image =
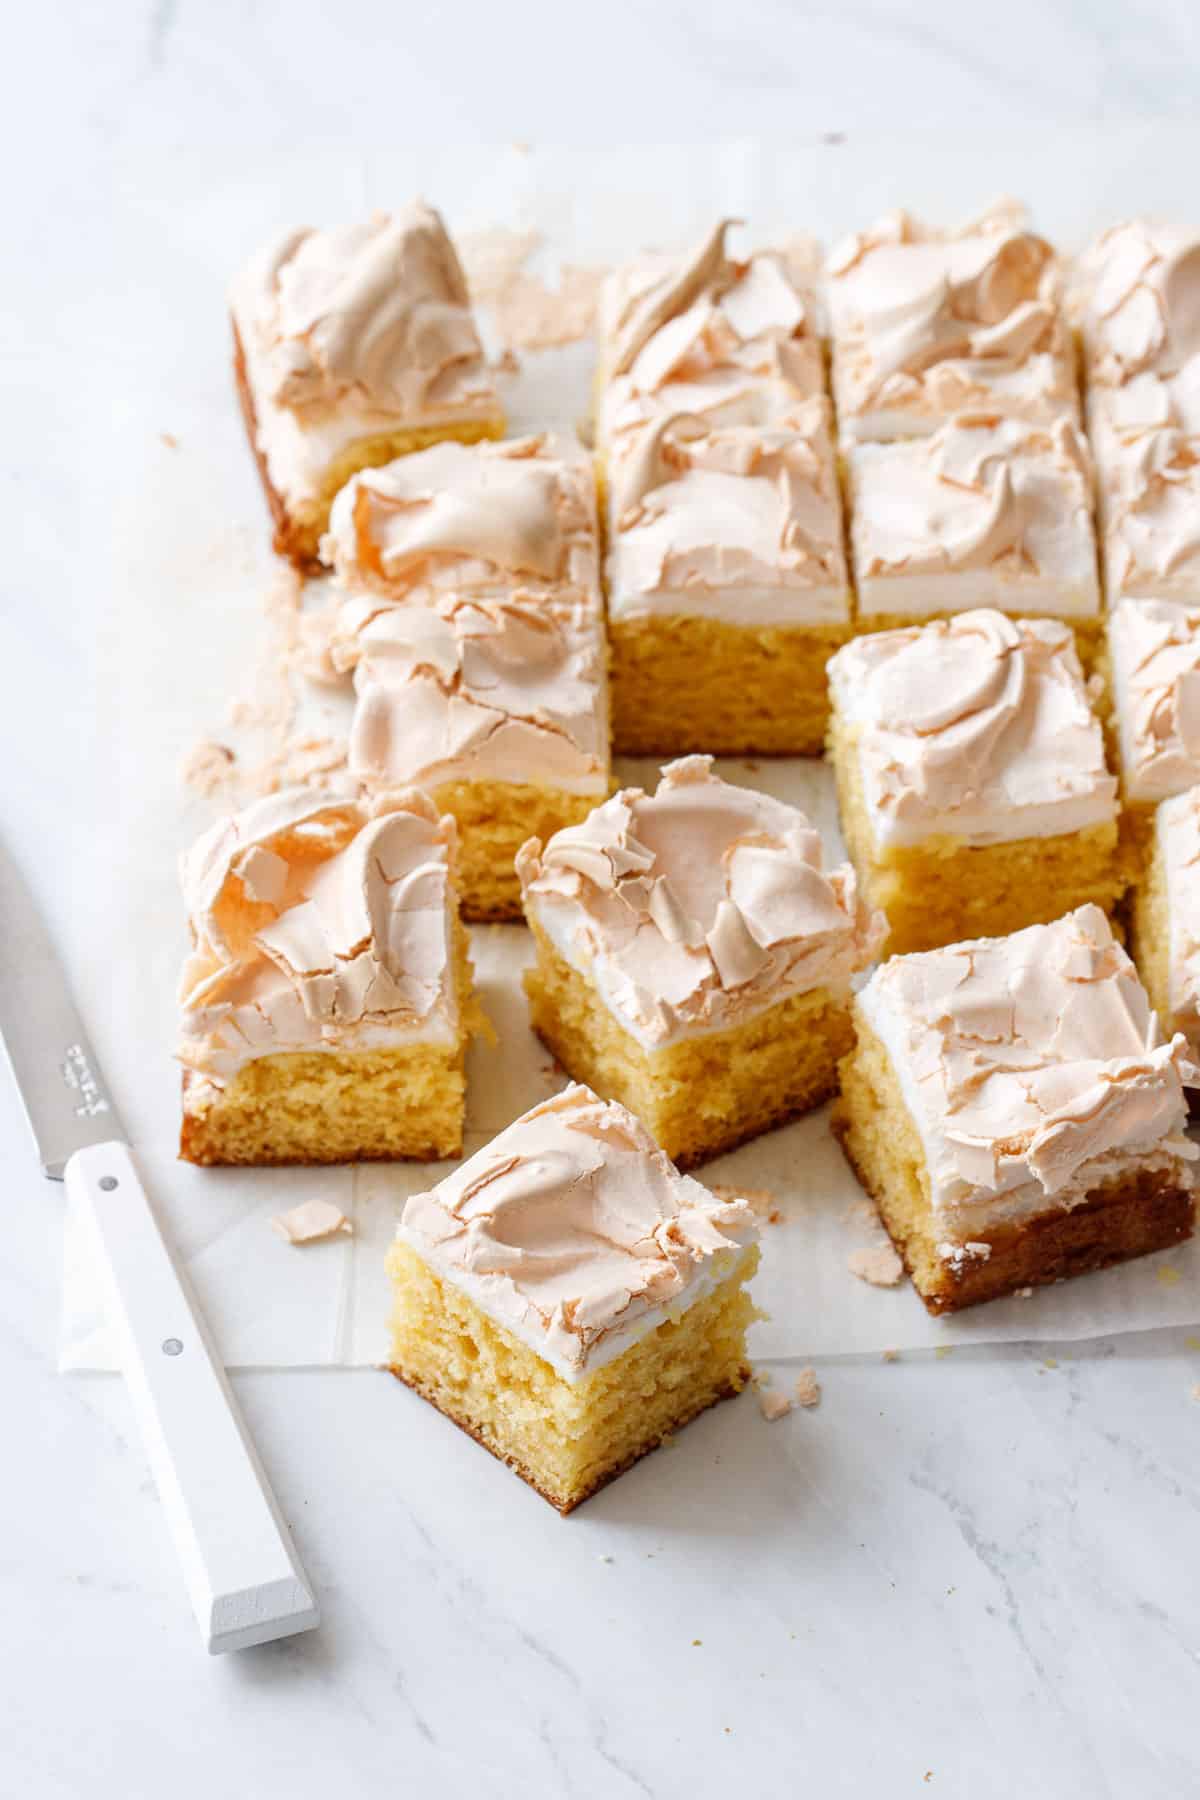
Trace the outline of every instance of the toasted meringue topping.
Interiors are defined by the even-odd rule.
[[[1146,370],[1162,376],[1175,375],[1200,352],[1200,229],[1157,219],[1135,219],[1112,226],[1079,258],[1072,287],[1088,360],[1089,381],[1098,386],[1119,387]]]
[[[758,1236],[751,1211],[743,1200],[717,1200],[701,1183],[679,1174],[642,1125],[619,1104],[602,1102],[586,1087],[573,1085],[516,1121],[430,1192],[408,1199],[397,1235],[436,1270],[570,1381],[582,1380],[725,1279]]]
[[[431,605],[392,606],[357,596],[344,605],[334,654],[343,666],[354,662],[357,700],[350,736],[350,770],[370,784],[413,783],[433,790],[446,782],[487,780],[539,784],[564,792],[604,794],[608,786],[607,711],[603,638],[599,617],[584,610],[557,609],[523,595],[459,598],[448,592]]]
[[[1200,1054],[1200,787],[1194,787],[1162,803],[1157,810],[1156,830],[1165,877],[1167,909],[1167,977],[1170,1026],[1186,1035],[1193,1056]]]
[[[395,791],[364,800],[353,783],[342,782],[321,793],[296,787],[262,800],[212,827],[182,860],[181,876],[194,944],[180,981],[184,1036],[179,1060],[219,1085],[256,1057],[292,1051],[363,1049],[414,1040],[454,1041],[460,1028],[451,976],[449,858],[454,829],[421,793]]]
[[[837,248],[827,263],[834,331],[833,375],[841,428],[846,435],[865,439],[920,434],[956,412],[982,410],[1039,423],[1078,416],[1070,335],[1060,308],[1060,270],[1050,245],[1025,229],[1021,211],[1005,205],[958,233],[939,233],[898,211]]]
[[[600,439],[609,443],[665,414],[692,412],[720,425],[768,424],[799,401],[821,394],[824,379],[812,297],[793,263],[783,252],[763,251],[739,263],[725,251],[726,220],[687,258],[649,256],[614,272],[605,285],[602,307],[603,371],[607,383],[600,415]]]
[[[1070,627],[1049,620],[1015,621],[996,611],[979,610],[917,628],[868,634],[845,646],[829,663],[829,679],[839,712],[850,724],[872,833],[879,844],[910,844],[944,834],[982,845],[1076,831],[1116,820],[1116,783],[1106,769],[1102,730],[1090,707]]]
[[[657,1048],[682,1036],[730,1028],[788,996],[826,986],[839,989],[875,954],[883,924],[860,903],[851,867],[823,873],[820,836],[801,812],[761,793],[728,785],[712,774],[710,757],[692,756],[666,766],[655,795],[628,788],[597,808],[583,824],[557,832],[544,848],[535,838],[516,857],[526,910],[570,964],[586,973],[621,1024],[647,1048]]]
[[[599,576],[594,486],[589,459],[575,442],[551,433],[471,446],[446,442],[355,476],[336,498],[321,553],[346,588],[369,590],[397,601],[425,601],[444,594],[547,593],[562,599],[564,589],[577,589],[598,606]]]
[[[1173,428],[1119,429],[1106,424],[1094,411],[1093,436],[1097,462],[1107,585],[1110,603],[1127,594],[1200,601],[1200,438]]]
[[[419,202],[394,215],[376,214],[366,223],[324,231],[302,228],[285,232],[249,263],[231,286],[231,303],[257,413],[258,440],[274,484],[292,501],[315,495],[330,459],[358,437],[401,426],[495,419],[500,412],[472,316],[462,270],[439,215]]]
[[[1095,613],[1100,607],[1091,512],[1091,468],[1086,448],[1077,427],[1062,419],[1045,430],[988,415],[963,415],[921,440],[857,445],[848,454],[853,501],[852,538],[861,611],[915,613],[949,610],[971,604],[1062,614]]]
[[[717,617],[736,623],[805,625],[842,621],[849,617],[848,582],[842,543],[841,501],[828,428],[828,403],[818,399],[796,407],[777,428],[731,427],[713,430],[697,415],[665,416],[625,442],[609,470],[612,489],[611,549],[608,563],[610,615],[681,614]]]
[[[1135,970],[1099,908],[1087,905],[1049,925],[1034,926],[1009,936],[893,959],[876,971],[858,998],[862,1013],[887,1048],[924,1145],[930,1200],[940,1228],[952,1243],[1002,1216],[1078,1205],[1105,1176],[1157,1152],[1167,1152],[1179,1163],[1198,1154],[1182,1135],[1187,1112],[1183,1086],[1200,1082],[1181,1035],[1165,1043]]]
[[[1120,740],[1124,798],[1138,804],[1160,801],[1200,782],[1200,608],[1152,599],[1124,599],[1108,618],[1114,701]]]

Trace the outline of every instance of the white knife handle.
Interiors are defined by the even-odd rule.
[[[236,1649],[308,1629],[320,1622],[317,1605],[189,1285],[166,1244],[127,1146],[115,1142],[87,1147],[73,1154],[64,1172],[67,1189],[91,1227],[113,1327],[119,1335],[122,1364],[201,1633],[210,1653]]]

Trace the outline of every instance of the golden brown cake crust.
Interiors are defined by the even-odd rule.
[[[936,1291],[918,1292],[928,1312],[935,1315],[962,1310],[1023,1288],[1050,1284],[1183,1243],[1193,1234],[1195,1197],[1167,1171],[1152,1171],[1090,1191],[1082,1205],[977,1234],[977,1241],[991,1246],[987,1259],[968,1259],[959,1271],[947,1263]],[[849,1121],[837,1106],[831,1124],[852,1169],[873,1200],[909,1275],[913,1275],[907,1239],[889,1222],[887,1198],[858,1163],[849,1140]]]
[[[736,1379],[730,1382],[715,1396],[707,1398],[693,1410],[684,1414],[672,1423],[670,1430],[661,1438],[644,1445],[620,1463],[604,1471],[588,1489],[565,1502],[556,1500],[517,1458],[505,1455],[463,1417],[459,1416],[441,1404],[418,1379],[403,1372],[399,1367],[388,1365],[386,1370],[416,1393],[504,1465],[508,1467],[564,1517],[570,1514],[685,1426],[715,1405],[740,1393],[750,1378],[751,1371],[749,1363],[743,1365]]]
[[[234,369],[236,389],[249,443],[274,525],[272,548],[285,557],[304,575],[323,572],[317,553],[317,535],[292,519],[281,496],[270,478],[265,457],[259,446],[257,413],[249,381],[244,350],[236,322],[231,318],[234,348]]]

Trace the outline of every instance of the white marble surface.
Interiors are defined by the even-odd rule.
[[[237,1385],[326,1610],[319,1635],[212,1663],[198,1652],[124,1394],[112,1380],[61,1380],[52,1372],[61,1197],[36,1176],[12,1092],[0,1082],[7,1232],[0,1268],[0,1352],[9,1456],[0,1490],[0,1792],[34,1800],[91,1795],[316,1799],[330,1791],[455,1796],[793,1795],[1182,1796],[1196,1790],[1198,1348],[1179,1331],[1056,1352],[1057,1367],[1036,1347],[822,1366],[823,1407],[766,1427],[749,1398],[718,1410],[566,1523],[384,1377],[341,1373],[243,1376]],[[1124,166],[1171,165],[1179,146],[1167,125],[1193,114],[1200,59],[1196,10],[1160,0],[1137,8],[1011,4],[1002,18],[958,5],[709,8],[620,0],[597,13],[528,1],[443,8],[192,3],[85,7],[54,0],[25,11],[6,86],[7,251],[3,286],[7,559],[0,682],[1,826],[32,868],[104,1034],[121,1026],[89,900],[111,891],[121,854],[94,650],[114,606],[107,550],[113,517],[128,506],[122,450],[196,352],[187,340],[146,366],[173,297],[155,287],[153,257],[132,270],[114,256],[113,220],[138,217],[186,272],[191,221],[221,204],[203,181],[209,151],[244,155],[238,179],[254,186],[258,159],[300,143],[350,168],[363,144],[398,139],[649,142],[725,133],[879,134],[886,185],[930,184],[948,145],[954,205],[961,132],[989,133],[997,187],[1027,182],[1031,143],[1052,119],[1076,129],[1062,167],[1046,166],[1049,212],[1104,167],[1085,211],[1102,218]]]

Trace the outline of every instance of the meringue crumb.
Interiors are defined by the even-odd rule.
[[[169,432],[164,431],[159,434],[162,444],[169,449],[174,450],[178,449],[179,445],[179,441],[175,435]]]
[[[285,1213],[272,1216],[270,1224],[284,1239],[294,1245],[302,1245],[331,1237],[338,1234],[353,1235],[354,1227],[350,1221],[333,1202],[315,1199],[301,1203]]]
[[[774,1423],[792,1410],[792,1402],[785,1394],[766,1388],[760,1388],[757,1392],[757,1396],[760,1412],[764,1420]]]
[[[184,785],[205,797],[213,797],[229,782],[236,759],[234,751],[228,746],[210,739],[205,739],[196,744],[184,757],[180,766],[180,777]]]
[[[1191,1389],[1191,1397],[1193,1401],[1200,1401],[1200,1384],[1194,1384]]]
[[[859,1279],[871,1285],[881,1287],[895,1287],[904,1276],[904,1265],[891,1243],[882,1243],[874,1246],[860,1248],[851,1252],[847,1260],[850,1272]]]
[[[821,1404],[822,1389],[812,1366],[801,1369],[794,1386],[794,1396],[796,1404],[805,1409],[815,1408]]]
[[[1156,1272],[1156,1278],[1161,1285],[1170,1286],[1178,1283],[1181,1278],[1180,1272],[1175,1266],[1165,1265],[1158,1268]]]
[[[784,1215],[777,1205],[777,1197],[771,1189],[741,1187],[725,1184],[714,1184],[710,1191],[719,1199],[725,1201],[744,1200],[750,1207],[756,1218],[771,1224],[778,1224],[784,1222]]]
[[[1027,1300],[1033,1297],[1033,1288],[1029,1286],[1016,1290],[1014,1297],[1021,1300]]]
[[[953,1354],[954,1346],[950,1345],[941,1345],[936,1347],[934,1356],[938,1359],[944,1359],[948,1358]]]
[[[881,1360],[885,1363],[893,1363],[899,1360],[900,1354],[896,1349],[884,1349],[881,1354]]]

